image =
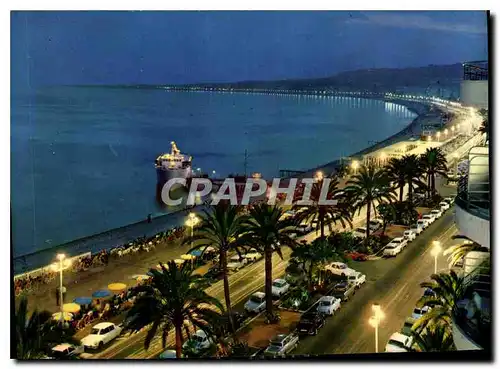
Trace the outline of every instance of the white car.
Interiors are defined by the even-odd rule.
[[[417,234],[416,233],[416,232],[411,229],[409,230],[404,231],[403,235],[405,239],[409,242],[415,240]]]
[[[85,348],[85,349],[89,348],[91,349],[102,348],[103,346],[119,336],[123,328],[121,325],[116,325],[113,323],[107,322],[103,322],[97,324],[92,328],[91,333],[82,339],[81,342]]]
[[[341,300],[332,296],[324,296],[320,298],[318,302],[317,311],[326,315],[332,315],[340,308]]]
[[[262,258],[262,254],[260,253],[255,249],[252,249],[244,255],[244,258],[248,260],[250,262],[254,262]]]
[[[358,272],[354,275],[352,275],[348,277],[348,282],[355,284],[356,288],[360,288],[361,285],[366,282],[366,276],[363,274],[359,272]]]
[[[407,336],[401,333],[397,332],[391,335],[389,340],[385,347],[385,352],[406,352],[412,347],[413,341],[413,337]]]
[[[418,220],[417,221],[417,226],[420,227],[425,230],[430,224],[429,220],[423,218]]]
[[[290,287],[290,286],[286,280],[282,279],[277,279],[273,281],[272,286],[272,295],[276,297],[280,297],[286,293],[287,293]]]
[[[443,201],[439,203],[439,204],[441,211],[445,211],[449,209],[450,208],[450,204],[447,202]]]
[[[424,228],[418,225],[419,224],[415,224],[411,226],[410,230],[413,232],[417,235],[418,235],[423,232]]]
[[[391,242],[387,245],[391,245],[400,246],[402,250],[403,249],[407,246],[408,242],[408,240],[404,237],[397,237],[390,241]]]
[[[412,313],[412,318],[417,319],[421,318],[424,315],[429,311],[432,309],[428,306],[424,306],[422,307],[415,307]]]
[[[236,254],[230,257],[228,262],[227,265],[227,269],[236,271],[248,264],[249,260],[247,259],[243,256],[240,258],[240,256]]]
[[[454,197],[447,197],[442,200],[446,202],[451,206],[454,203],[455,199]]]
[[[84,347],[80,345],[81,346],[76,346],[71,344],[65,343],[63,343],[56,346],[51,349],[51,356],[57,359],[62,359],[69,358],[73,356],[77,356],[84,352]]]
[[[193,352],[196,353],[206,350],[211,347],[214,343],[212,339],[209,337],[207,335],[203,330],[197,330],[195,334],[187,341],[182,345],[183,349],[190,347]]]
[[[427,214],[426,214],[422,216],[422,220],[427,220],[429,224],[429,225],[433,223],[436,219],[436,218],[433,214],[429,213]]]
[[[366,227],[357,227],[352,233],[354,237],[366,238]]]
[[[394,239],[385,246],[383,253],[384,256],[395,256],[401,252],[403,248],[403,244],[400,242],[393,242],[396,240]]]
[[[265,293],[261,292],[255,292],[249,299],[245,304],[244,307],[245,311],[249,312],[250,313],[259,313],[265,310],[266,301],[265,298]]]
[[[378,221],[374,220],[370,220],[369,225],[371,231],[374,232],[381,228],[382,226]]]
[[[437,219],[441,217],[442,215],[442,211],[437,209],[433,209],[430,213],[432,215],[434,215],[435,219]]]
[[[331,272],[331,273],[342,276],[347,276],[354,275],[358,272],[353,269],[349,268],[345,263],[337,262],[333,262],[330,264],[325,266],[324,269]]]

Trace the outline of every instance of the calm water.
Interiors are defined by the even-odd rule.
[[[13,94],[12,101],[11,145],[11,180],[15,254],[20,255],[144,219],[149,213],[159,213],[155,200],[156,177],[153,161],[158,154],[170,150],[170,141],[176,141],[181,151],[193,155],[193,166],[207,173],[215,169],[217,176],[244,171],[244,150],[248,150],[248,172],[258,171],[267,177],[278,175],[278,169],[305,169],[323,164],[366,147],[370,141],[383,139],[405,127],[416,116],[403,107],[374,100],[241,94],[170,92],[159,90],[53,87],[34,91],[30,94]]]

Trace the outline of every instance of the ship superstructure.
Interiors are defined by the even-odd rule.
[[[155,161],[155,166],[157,174],[157,181],[160,186],[162,186],[169,180],[173,178],[184,178],[189,179],[192,175],[192,157],[188,155],[182,154],[173,140],[171,143],[171,152],[160,155]]]

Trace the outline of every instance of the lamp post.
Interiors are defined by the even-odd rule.
[[[442,132],[437,131],[439,132],[436,132],[436,136],[438,143],[440,138],[441,133]]]
[[[189,213],[188,219],[185,224],[191,228],[191,249],[193,246],[194,227],[199,222],[199,218],[193,213]]]
[[[448,133],[448,129],[445,129],[444,132],[445,138],[447,138]]]
[[[57,254],[57,256],[58,262],[54,263],[52,267],[56,272],[59,272],[60,279],[59,287],[59,291],[60,313],[60,323],[63,324],[64,318],[64,311],[63,307],[64,303],[63,298],[63,270],[69,267],[70,266],[70,262],[68,259],[65,264],[65,262],[64,261],[67,255],[63,254]]]
[[[384,316],[384,313],[383,313],[379,304],[376,303],[372,305],[373,316],[371,316],[369,320],[369,324],[375,328],[375,352],[378,353],[378,328],[380,323]]]
[[[322,171],[317,171],[315,175],[315,179],[318,181],[319,181],[323,180],[324,176]]]
[[[357,173],[357,170],[359,166],[359,162],[355,160],[351,163],[351,168],[353,169],[355,174]]]
[[[433,241],[433,248],[431,251],[431,255],[434,256],[434,274],[437,274],[437,260],[442,250],[440,241]]]

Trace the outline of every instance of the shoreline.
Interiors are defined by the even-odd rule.
[[[150,236],[182,224],[184,218],[191,209],[180,209],[172,213],[163,214],[152,218],[151,224],[146,219],[77,239],[49,248],[18,256],[13,257],[13,265],[14,275],[25,274],[46,266],[52,262],[54,254],[58,252],[65,252],[73,256],[89,252],[95,253],[105,249],[107,250],[125,244],[143,236]],[[417,115],[407,127],[383,140],[348,156],[352,157],[359,156],[389,145],[412,135],[419,126],[423,120],[437,118],[437,113],[430,112],[431,103],[399,99],[391,99],[369,96],[360,98],[379,100],[404,106]],[[341,158],[308,170],[303,173],[310,173],[320,170],[330,170],[335,171],[343,160]],[[196,208],[201,211],[202,206]]]

